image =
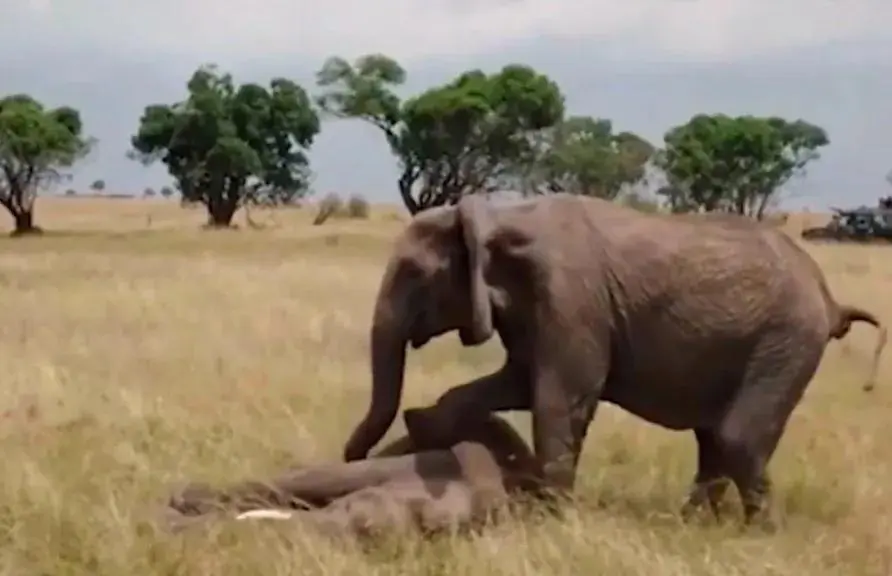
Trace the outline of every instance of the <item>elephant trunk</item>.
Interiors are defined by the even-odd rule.
[[[371,334],[371,352],[372,384],[371,401],[366,415],[353,432],[344,449],[344,460],[349,462],[366,458],[369,452],[383,437],[397,416],[402,394],[408,337],[405,316],[402,311],[405,299],[402,295],[393,298],[386,289],[383,297],[379,297],[373,320]]]

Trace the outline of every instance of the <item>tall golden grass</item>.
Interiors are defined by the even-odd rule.
[[[602,407],[591,429],[579,479],[580,508],[562,519],[515,522],[471,538],[407,541],[373,550],[322,540],[289,523],[239,523],[173,536],[153,531],[151,522],[172,487],[187,479],[217,482],[272,473],[286,465],[337,459],[345,436],[365,408],[369,390],[367,334],[373,297],[392,238],[402,225],[396,213],[377,211],[369,221],[335,221],[315,228],[306,209],[251,213],[261,227],[229,232],[202,232],[203,211],[179,209],[177,202],[41,199],[36,220],[49,232],[43,238],[0,239],[0,357],[4,361],[0,394],[0,438],[4,460],[0,480],[0,573],[13,575],[296,574],[452,574],[779,575],[892,575],[892,385],[889,359],[884,360],[878,389],[871,395],[861,391],[875,334],[858,325],[843,343],[830,344],[818,374],[793,418],[771,467],[786,527],[775,535],[739,531],[737,501],[731,498],[727,525],[682,524],[675,515],[694,469],[695,447],[692,435],[669,432],[642,422],[610,406]],[[892,319],[892,250],[881,247],[812,246],[839,300],[865,305],[887,320]],[[452,385],[499,366],[501,351],[496,343],[467,351],[449,336],[410,356],[405,406],[430,401]],[[799,231],[802,219],[792,218],[788,225]],[[527,433],[528,418],[514,418]]]

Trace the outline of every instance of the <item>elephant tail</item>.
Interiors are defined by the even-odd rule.
[[[848,333],[853,322],[865,322],[875,327],[878,333],[869,377],[863,387],[864,391],[870,391],[875,387],[880,358],[887,342],[887,327],[873,314],[856,306],[840,305],[839,310],[838,321],[831,335],[832,339],[841,339]]]

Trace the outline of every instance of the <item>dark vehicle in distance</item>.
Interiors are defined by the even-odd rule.
[[[865,206],[852,209],[845,209],[833,208],[834,213],[830,222],[824,226],[808,228],[801,232],[801,237],[807,241],[856,242],[884,241],[892,242],[892,206],[883,206],[874,208]]]

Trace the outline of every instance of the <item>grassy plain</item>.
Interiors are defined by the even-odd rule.
[[[871,396],[860,391],[875,337],[872,329],[858,325],[844,343],[831,344],[810,390],[794,416],[771,467],[787,527],[774,536],[739,532],[736,524],[683,526],[675,516],[693,471],[695,454],[693,437],[652,427],[611,407],[603,407],[591,429],[580,474],[580,509],[566,518],[502,526],[473,539],[406,542],[368,554],[345,544],[332,545],[288,525],[243,524],[178,536],[158,535],[147,523],[174,484],[189,479],[216,481],[271,473],[288,464],[336,459],[349,428],[360,417],[368,397],[367,332],[372,302],[390,240],[402,225],[393,214],[377,211],[371,221],[335,221],[314,228],[305,209],[253,215],[267,227],[229,232],[201,232],[202,210],[181,210],[176,202],[41,199],[37,215],[46,237],[0,240],[0,357],[4,361],[0,394],[0,440],[4,462],[0,478],[0,573],[13,575],[340,574],[662,575],[890,575],[892,566],[892,359],[885,358],[878,388]],[[865,305],[892,321],[892,248],[820,246],[812,248],[839,299]],[[427,402],[452,385],[498,366],[502,356],[497,344],[467,351],[449,336],[410,356],[404,405]],[[738,504],[732,492],[730,517],[737,521]],[[512,418],[528,432],[528,418]]]

